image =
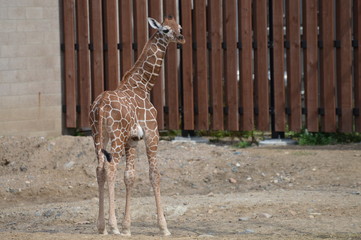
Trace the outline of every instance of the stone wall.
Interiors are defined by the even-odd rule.
[[[0,0],[0,135],[49,136],[61,135],[62,130],[61,91],[61,63],[60,40],[59,11],[59,0]]]

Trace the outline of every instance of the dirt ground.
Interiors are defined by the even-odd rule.
[[[357,239],[361,239],[361,144],[339,145],[319,147],[290,146],[280,147],[254,147],[239,149],[226,144],[196,143],[178,143],[167,141],[161,141],[159,149],[159,163],[162,175],[162,194],[168,226],[173,235],[167,239]],[[0,239],[118,239],[122,237],[113,235],[103,236],[97,235],[95,225],[97,214],[97,186],[95,173],[96,161],[91,137],[80,137],[62,136],[52,139],[37,137],[26,138],[20,137],[0,137]],[[154,196],[148,180],[148,164],[144,152],[144,144],[140,143],[138,149],[137,176],[132,205],[132,239],[161,239],[156,223]],[[123,179],[124,164],[120,165],[116,187],[118,226],[123,214],[125,189]]]

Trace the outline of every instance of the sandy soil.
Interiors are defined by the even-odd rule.
[[[186,239],[361,239],[361,144],[340,145],[320,147],[289,146],[285,147],[253,147],[245,149],[238,149],[228,145],[181,143],[161,141],[159,152],[159,162],[162,175],[162,192],[168,226],[173,235],[168,238]],[[97,235],[95,225],[97,214],[97,186],[95,174],[96,160],[91,138],[63,136],[51,139],[43,138],[0,137],[0,239],[117,239],[121,237],[112,235],[102,236]],[[148,178],[148,166],[144,151],[144,143],[139,143],[137,167],[137,177],[132,206],[132,239],[160,239],[156,221],[154,199]],[[119,223],[123,214],[125,189],[122,179],[124,167],[123,163],[119,169],[117,185],[117,212]]]

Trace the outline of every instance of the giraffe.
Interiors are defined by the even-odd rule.
[[[126,72],[116,90],[103,92],[97,97],[91,106],[91,110],[89,115],[96,154],[98,161],[96,172],[98,185],[99,205],[97,227],[99,234],[107,234],[104,216],[104,186],[107,181],[109,197],[109,224],[111,233],[131,236],[130,225],[131,225],[130,206],[131,192],[135,179],[134,163],[137,143],[144,138],[149,165],[149,178],[154,192],[157,212],[157,219],[160,230],[163,235],[170,235],[164,215],[161,201],[160,188],[160,174],[157,164],[157,151],[159,139],[158,125],[156,119],[157,111],[149,100],[150,92],[155,83],[161,68],[168,44],[172,42],[184,44],[185,40],[181,32],[181,27],[172,16],[167,16],[162,23],[152,18],[148,18],[149,25],[157,30],[148,41],[138,59],[130,70]],[[117,167],[124,153],[126,158],[126,163],[124,175],[124,179],[126,190],[126,198],[124,218],[122,224],[122,232],[119,231],[115,214],[114,189]],[[111,146],[110,153],[105,149],[109,141]]]

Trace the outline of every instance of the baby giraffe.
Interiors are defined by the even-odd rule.
[[[131,193],[135,177],[134,165],[137,142],[144,138],[149,165],[149,178],[154,191],[157,211],[158,225],[163,235],[170,235],[164,215],[160,195],[160,174],[157,164],[157,151],[159,140],[158,128],[156,119],[157,111],[149,100],[150,92],[159,75],[168,44],[172,42],[184,44],[185,40],[181,32],[181,26],[170,16],[165,18],[162,24],[152,18],[148,18],[149,25],[158,31],[149,39],[135,64],[123,77],[118,88],[113,91],[106,91],[100,94],[91,106],[90,117],[93,138],[98,161],[96,173],[99,190],[99,212],[97,226],[99,234],[107,234],[104,216],[104,186],[107,181],[109,194],[109,219],[110,231],[114,234],[131,235],[130,227],[131,223],[130,204]],[[118,229],[115,213],[114,189],[117,167],[124,153],[126,157],[126,164],[124,178],[126,189],[126,196],[125,213],[121,233]],[[109,141],[111,146],[110,152],[105,150]]]

